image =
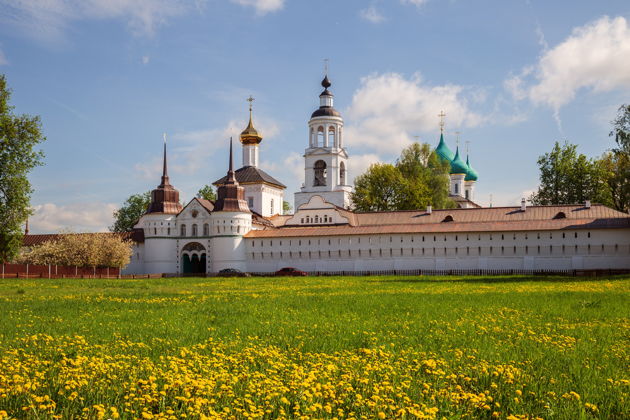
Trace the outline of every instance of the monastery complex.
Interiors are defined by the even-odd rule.
[[[216,181],[218,199],[214,202],[195,197],[183,207],[179,202],[179,193],[170,182],[167,170],[166,144],[161,182],[153,191],[150,207],[137,223],[132,261],[123,271],[127,274],[171,273],[214,273],[227,268],[250,272],[272,272],[288,266],[311,272],[410,270],[535,270],[630,269],[630,215],[590,202],[560,206],[527,206],[524,199],[520,206],[482,208],[474,202],[478,174],[472,167],[468,158],[464,161],[458,146],[454,153],[444,140],[443,129],[435,151],[440,158],[450,163],[450,194],[459,208],[442,210],[428,208],[411,211],[361,213],[353,211],[350,196],[352,189],[347,174],[351,159],[345,146],[342,116],[334,107],[328,76],[323,79],[319,107],[312,113],[305,138],[304,167],[304,184],[294,195],[294,215],[282,215],[286,186],[259,167],[259,145],[263,138],[254,127],[251,104],[249,123],[240,136],[242,151],[242,168],[234,169],[231,143],[227,175]]]

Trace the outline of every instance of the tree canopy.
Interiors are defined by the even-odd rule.
[[[613,127],[610,133],[610,137],[614,137],[617,147],[613,149],[611,153],[605,155],[604,164],[608,172],[607,182],[611,190],[612,200],[616,209],[626,212],[630,210],[630,105],[623,105],[619,108],[617,116],[612,123]]]
[[[75,233],[67,232],[62,234],[55,240],[45,242],[40,245],[25,250],[20,254],[19,261],[26,263],[47,265],[48,264],[83,267],[124,267],[129,263],[132,250],[132,243],[120,235],[108,233]]]
[[[46,139],[42,133],[40,118],[36,116],[22,115],[15,115],[9,102],[12,91],[7,87],[5,75],[0,75],[0,261],[5,262],[12,259],[19,251],[23,234],[22,226],[32,212],[30,205],[30,199],[32,188],[28,178],[29,172],[37,166],[42,165],[43,152],[36,147]]]
[[[201,198],[214,202],[218,198],[216,197],[216,193],[213,187],[209,185],[205,185],[198,191],[197,195],[200,199]]]
[[[611,205],[610,191],[607,186],[604,169],[600,161],[588,158],[583,154],[577,153],[577,145],[566,142],[562,144],[556,141],[551,151],[539,157],[537,162],[540,170],[540,184],[537,191],[529,198],[534,205],[571,204],[583,203],[587,200],[604,204]]]
[[[133,226],[137,223],[139,219],[146,211],[151,201],[151,191],[140,194],[134,194],[127,198],[127,199],[120,209],[114,211],[113,215],[114,219],[114,225],[110,227],[110,231],[115,232],[127,232],[133,230]]]
[[[436,208],[451,208],[456,205],[448,196],[449,170],[447,163],[442,163],[428,144],[415,143],[404,149],[395,164],[389,164],[379,163],[371,165],[366,172],[355,179],[355,188],[352,194],[352,200],[357,211],[385,211],[421,209],[430,205]]]

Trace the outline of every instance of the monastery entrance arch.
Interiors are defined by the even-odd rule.
[[[190,242],[183,247],[181,259],[182,261],[182,274],[202,274],[206,273],[206,259],[207,259],[205,246],[197,242]]]

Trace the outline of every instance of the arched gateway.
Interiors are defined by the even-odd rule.
[[[206,273],[206,250],[204,246],[197,242],[192,242],[185,245],[182,250],[182,274],[197,274]]]

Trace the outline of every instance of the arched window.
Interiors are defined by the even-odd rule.
[[[193,224],[192,227],[192,236],[198,236],[198,233],[197,224]]]
[[[323,126],[320,126],[318,129],[317,134],[317,138],[315,146],[318,147],[323,147],[324,145],[325,135]]]
[[[180,228],[180,236],[186,236],[186,225],[182,224]]]
[[[344,162],[340,162],[339,175],[339,184],[342,185],[346,185],[346,173],[345,164]]]
[[[314,129],[311,127],[310,131],[309,142],[311,147],[313,147],[316,141],[314,133]]]
[[[322,160],[317,160],[314,165],[314,182],[313,186],[326,186],[326,179],[327,175],[326,168],[326,163]]]
[[[468,199],[469,199],[469,190],[466,190],[465,193],[465,198]]]
[[[271,215],[275,214],[274,211],[274,199],[271,199],[270,202],[270,211]]]
[[[454,192],[455,194],[459,194],[458,187],[459,186],[456,182],[454,185]]]
[[[203,225],[203,234],[204,236],[208,236],[209,234],[209,226],[207,223]]]
[[[332,125],[328,130],[328,147],[332,147],[336,146],[335,143],[335,129]]]

